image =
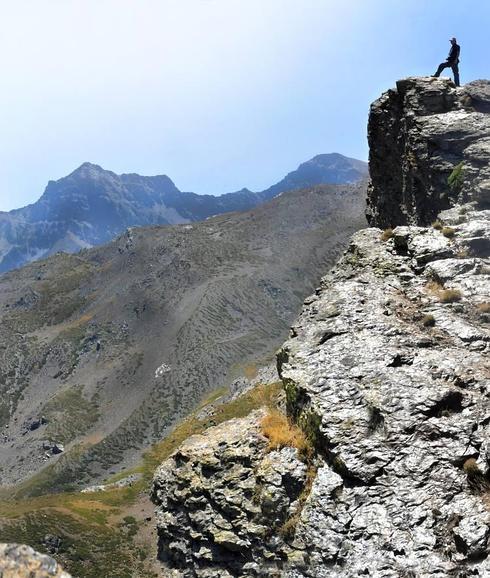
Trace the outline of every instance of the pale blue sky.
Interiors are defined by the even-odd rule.
[[[169,175],[182,190],[219,194],[246,186],[256,191],[266,187],[315,154],[336,151],[359,158],[367,158],[366,125],[369,103],[399,78],[410,75],[429,75],[449,52],[449,36],[456,35],[462,46],[461,81],[488,77],[490,8],[488,0],[169,0],[0,0],[0,70],[3,78],[0,94],[0,211],[36,201],[48,181],[66,175],[86,160],[115,171]]]

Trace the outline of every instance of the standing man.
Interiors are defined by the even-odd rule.
[[[434,76],[439,77],[442,71],[446,68],[450,67],[453,73],[456,86],[460,86],[459,70],[459,66],[460,47],[457,43],[456,38],[450,38],[451,48],[448,57],[446,61],[440,64]]]

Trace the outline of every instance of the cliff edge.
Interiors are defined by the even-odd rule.
[[[382,96],[372,107],[369,123],[371,178],[368,212],[372,223],[389,229],[368,228],[355,234],[345,254],[306,303],[286,342],[278,354],[278,368],[285,392],[285,404],[290,420],[301,427],[315,453],[306,460],[294,448],[280,456],[270,452],[257,417],[215,428],[195,439],[161,466],[154,480],[154,498],[157,504],[160,556],[176,576],[195,577],[282,576],[290,578],[309,578],[490,576],[489,544],[490,534],[490,210],[488,205],[490,142],[490,83],[482,81],[458,90],[447,80],[409,79],[397,82],[397,89]],[[259,475],[264,463],[269,463],[269,478]]]
[[[397,82],[395,88],[386,92],[371,105],[368,127],[368,138],[370,149],[369,161],[371,184],[369,188],[367,217],[370,224],[382,228],[405,224],[429,225],[439,212],[459,203],[483,199],[490,206],[490,81],[478,80],[457,89],[448,79],[422,78],[406,78]]]

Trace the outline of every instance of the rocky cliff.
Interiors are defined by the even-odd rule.
[[[490,576],[489,546],[490,530],[490,362],[490,214],[485,193],[490,149],[488,135],[490,98],[488,83],[480,82],[458,90],[446,80],[406,79],[373,105],[369,123],[372,180],[368,209],[373,223],[394,229],[370,228],[355,234],[346,253],[305,303],[303,311],[278,355],[278,368],[284,387],[289,419],[301,427],[313,453],[301,453],[295,441],[285,442],[272,452],[260,415],[244,421],[225,424],[187,442],[156,473],[153,495],[157,506],[160,556],[170,575],[190,577],[286,576],[290,578]]]
[[[372,104],[368,127],[370,154],[369,163],[372,182],[368,195],[368,220],[371,225],[383,228],[403,224],[430,224],[439,212],[457,203],[480,200],[490,204],[490,170],[489,166],[490,118],[490,81],[476,81],[459,88],[446,79],[421,78],[407,78],[397,82],[395,89],[388,91]]]

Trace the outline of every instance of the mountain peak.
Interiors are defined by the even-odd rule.
[[[76,176],[88,177],[92,177],[103,174],[110,173],[110,171],[104,170],[101,166],[94,163],[89,162],[85,162],[82,164],[71,173],[67,176],[71,177]]]

